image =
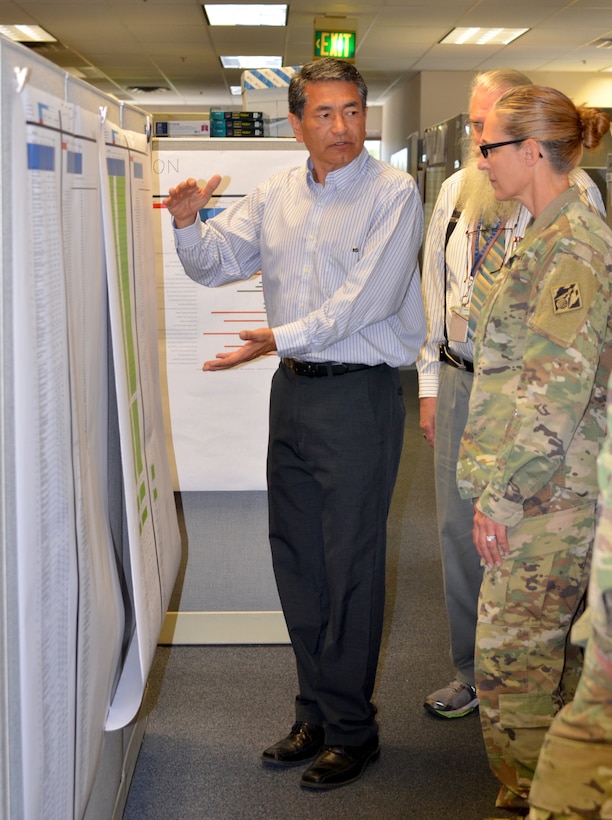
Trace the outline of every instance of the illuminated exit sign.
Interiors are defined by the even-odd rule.
[[[349,60],[355,60],[356,32],[335,32],[315,30],[314,49],[314,58],[332,57]]]
[[[315,20],[314,43],[313,58],[319,58],[330,57],[354,61],[356,50],[356,25],[352,25],[357,21],[344,18],[323,18]]]

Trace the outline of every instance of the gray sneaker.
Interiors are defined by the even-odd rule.
[[[477,692],[473,686],[454,680],[447,687],[437,690],[428,696],[423,705],[426,710],[437,717],[448,718],[456,718],[463,717],[473,712],[478,706]]]

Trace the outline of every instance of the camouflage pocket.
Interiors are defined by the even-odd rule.
[[[499,696],[500,718],[500,726],[505,729],[515,729],[548,728],[556,713],[554,703],[550,694],[503,694]]]
[[[516,557],[504,561],[503,567],[485,572],[481,589],[479,618],[481,623],[497,623],[501,606],[503,613],[503,621],[506,627],[526,628],[530,623],[540,623],[543,611],[550,594],[549,581],[557,555],[549,554],[527,558]]]
[[[583,504],[547,514],[524,518],[519,525],[508,532],[511,553],[511,557],[519,554],[525,558],[579,548],[590,549],[594,535],[596,501],[589,501]]]
[[[542,749],[530,794],[531,806],[545,807],[549,811],[554,811],[554,818],[612,818],[612,770],[608,764],[609,752],[599,743],[594,743],[587,740],[576,740],[549,733]],[[536,814],[537,818],[547,816]]]

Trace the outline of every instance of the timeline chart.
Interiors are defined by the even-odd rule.
[[[265,467],[267,446],[270,381],[279,363],[276,353],[227,371],[203,372],[203,363],[240,346],[240,330],[268,326],[260,271],[249,279],[215,288],[207,288],[195,283],[185,274],[176,253],[171,217],[161,203],[168,189],[187,177],[202,175],[202,182],[214,173],[224,174],[218,193],[200,215],[205,221],[240,199],[274,172],[305,163],[306,154],[297,143],[296,150],[259,149],[253,143],[248,150],[226,150],[201,146],[179,150],[159,146],[153,157],[154,198],[153,204],[160,241],[157,248],[158,306],[162,315],[160,346],[166,393],[165,409],[171,467],[175,489],[203,491],[232,490],[264,490],[266,486]]]

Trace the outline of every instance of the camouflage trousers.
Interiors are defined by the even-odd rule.
[[[612,817],[612,652],[608,658],[601,655],[591,640],[586,649],[584,670],[573,702],[562,709],[553,722],[543,745],[530,795],[531,811],[529,820],[543,820],[597,818],[608,820]]]
[[[542,748],[530,794],[530,820],[574,820],[585,818],[612,819],[612,506],[608,503],[601,509],[594,549],[588,597],[589,632],[583,672],[573,702],[563,708],[554,719]]]
[[[481,725],[490,767],[501,783],[497,807],[526,809],[532,780],[545,735],[556,713],[573,697],[580,675],[581,651],[569,643],[569,631],[582,606],[587,585],[595,522],[595,502],[542,516],[529,517],[508,531],[510,553],[499,568],[485,569],[480,595],[475,658],[476,686],[479,699]]]

